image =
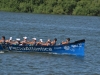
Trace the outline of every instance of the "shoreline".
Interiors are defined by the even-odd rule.
[[[61,15],[65,16],[63,15],[68,16],[91,16],[94,17],[92,16],[96,17],[100,17],[100,16],[88,15],[72,15],[62,14],[58,14],[46,13],[37,13],[25,12],[18,12],[8,11],[4,11],[0,10],[0,12],[4,12],[13,13],[19,13],[32,14],[38,14],[51,15]]]
[[[67,0],[16,0],[12,1],[14,0],[6,1],[2,1],[4,0],[0,1],[0,11],[3,11],[16,12],[32,13],[43,14],[53,14],[68,15],[80,15],[84,16],[82,15],[87,16],[100,16],[100,0],[94,0],[90,1],[92,0],[87,1],[83,0],[69,0],[71,1]]]

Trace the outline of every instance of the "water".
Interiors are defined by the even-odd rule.
[[[85,56],[83,57],[74,56],[66,55],[42,53],[11,53],[13,52],[0,53],[0,75],[19,75],[17,74],[24,75],[100,75],[100,33],[100,17],[90,16],[76,16],[58,15],[33,14],[27,13],[18,13],[4,12],[0,12],[0,36],[5,35],[7,40],[8,38],[12,36],[14,40],[17,38],[19,38],[24,39],[21,37],[28,36],[28,39],[31,40],[31,38],[35,37],[39,40],[41,37],[45,42],[49,37],[52,41],[55,37],[58,38],[58,43],[65,40],[68,37],[70,37],[72,42],[76,40],[82,39],[86,39],[85,50]]]

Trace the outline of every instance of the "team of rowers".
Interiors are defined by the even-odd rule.
[[[52,42],[49,38],[46,42],[42,42],[44,41],[41,39],[37,42],[37,39],[36,38],[32,38],[32,41],[28,41],[27,38],[28,37],[23,37],[23,41],[20,40],[20,38],[16,38],[16,40],[12,40],[12,38],[11,36],[9,40],[7,40],[5,39],[5,35],[4,37],[3,35],[0,41],[0,43],[5,44],[6,43],[7,44],[14,45],[12,44],[21,45],[26,45],[39,46],[52,46],[56,45],[57,39],[56,37]],[[69,43],[70,42],[70,38],[67,38],[66,41],[60,43],[64,45]]]

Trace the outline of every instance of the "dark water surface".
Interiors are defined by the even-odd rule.
[[[100,17],[90,16],[76,16],[58,15],[51,15],[39,14],[21,13],[20,13],[1,12],[0,13],[0,36],[5,35],[7,40],[8,38],[12,36],[14,40],[19,37],[19,38],[24,39],[21,37],[27,36],[30,41],[31,39],[31,38],[35,37],[39,40],[41,38],[45,41],[49,38],[53,40],[54,37],[58,38],[58,43],[64,40],[65,40],[66,37],[70,37],[72,42],[76,40],[82,39],[86,39],[85,50],[85,56],[83,57],[74,56],[54,54],[38,53],[13,53],[9,52],[3,53],[0,54],[0,75],[42,75],[100,75]]]

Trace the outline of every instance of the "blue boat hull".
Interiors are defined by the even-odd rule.
[[[12,45],[0,45],[0,50],[5,51],[5,50],[8,51],[21,52],[46,52],[53,53],[66,54],[77,55],[84,56],[84,52],[85,40],[79,40],[77,41],[66,45],[62,45],[50,46],[26,46]]]

